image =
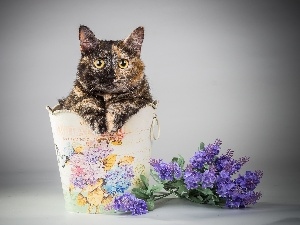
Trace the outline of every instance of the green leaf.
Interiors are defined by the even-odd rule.
[[[133,188],[131,192],[133,193],[131,194],[134,194],[137,198],[146,200],[147,199],[151,198],[150,197],[147,193],[147,190],[146,190],[139,188]]]
[[[158,183],[161,183],[162,182],[159,177],[153,170],[152,168],[150,171],[150,174],[154,180]]]
[[[205,145],[202,141],[200,144],[200,145],[199,149],[202,150],[204,149]]]
[[[149,211],[153,211],[155,206],[154,201],[153,199],[149,199],[146,201],[147,207],[147,208]]]
[[[177,162],[178,164],[178,157],[173,157],[172,160],[172,162]]]
[[[214,198],[217,196],[213,195],[208,195],[205,199],[204,201],[208,204],[212,205],[216,205],[216,200],[218,199]]]
[[[158,192],[165,186],[162,184],[156,184],[158,185],[154,185],[151,187],[151,191],[154,192]]]
[[[201,188],[196,189],[199,190],[202,194],[207,195],[213,195],[213,191],[212,193],[211,189],[208,188],[204,189],[200,187]]]
[[[184,159],[180,154],[179,157],[175,157],[172,159],[172,163],[173,162],[179,163],[178,164],[182,169],[184,167],[185,161]]]
[[[185,185],[183,181],[184,180],[177,180],[176,182],[172,183],[172,187],[173,186],[178,189],[177,190],[176,192],[179,196],[184,197],[188,195],[188,190]]]
[[[220,200],[218,196],[214,195],[212,195],[212,199],[213,201],[218,203],[219,201],[220,203]]]
[[[188,190],[185,185],[181,185],[183,186],[180,186],[177,192],[182,196],[187,196],[188,194]]]
[[[146,188],[147,190],[149,186],[149,182],[147,178],[142,174],[141,173],[140,178],[142,182]]]

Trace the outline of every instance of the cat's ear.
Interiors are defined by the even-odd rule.
[[[144,28],[142,27],[138,27],[123,41],[126,46],[130,49],[131,49],[139,56],[140,54],[143,41],[144,37]]]
[[[80,49],[83,53],[84,52],[88,51],[95,47],[97,43],[97,39],[94,34],[87,26],[82,25],[79,27],[79,31]]]

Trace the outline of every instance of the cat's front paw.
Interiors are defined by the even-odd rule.
[[[95,120],[91,123],[93,124],[90,124],[93,131],[98,134],[103,134],[107,132],[107,128],[105,122],[100,120]]]
[[[107,132],[115,132],[120,128],[121,128],[122,125],[118,123],[116,114],[113,110],[109,110],[107,113],[106,118],[106,122]]]
[[[107,132],[107,128],[105,127],[99,127],[95,129],[94,128],[95,133],[99,134],[103,134]]]
[[[113,133],[117,132],[119,128],[115,126],[111,125],[113,126],[108,127],[107,130],[108,133]]]
[[[110,121],[107,121],[107,132],[112,133],[110,132],[115,132],[120,128],[122,127],[118,127],[117,124],[116,124],[112,121],[108,122]]]

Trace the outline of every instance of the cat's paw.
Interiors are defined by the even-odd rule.
[[[106,122],[107,132],[115,132],[120,128],[121,128],[122,125],[119,122],[118,124],[116,113],[112,110],[111,110],[107,112],[106,118]]]
[[[108,127],[107,132],[109,133],[113,133],[117,132],[119,128],[115,126],[110,126],[112,127]]]
[[[107,120],[107,132],[112,133],[110,132],[115,132],[121,127],[116,126],[118,125],[116,124],[112,121],[108,122]]]
[[[93,131],[98,134],[103,134],[107,132],[107,128],[105,124],[106,123],[104,123],[100,121],[95,120],[92,124],[90,124]]]
[[[94,128],[95,133],[99,134],[103,134],[107,132],[107,128],[105,127],[99,127],[95,129]]]

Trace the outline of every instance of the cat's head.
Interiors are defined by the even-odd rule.
[[[144,78],[144,65],[140,58],[141,49],[144,36],[144,27],[137,27],[126,39],[117,41],[110,41],[97,39],[92,31],[87,27],[82,25],[79,29],[79,34],[81,57],[78,67],[77,79],[86,91],[95,94],[120,93],[130,91],[139,85]]]

